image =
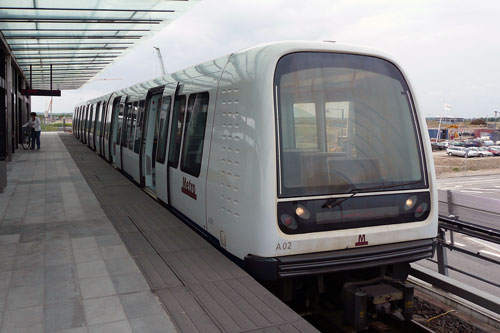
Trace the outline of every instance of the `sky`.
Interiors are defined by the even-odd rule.
[[[287,40],[334,41],[378,49],[392,56],[405,71],[413,86],[421,112],[424,116],[493,117],[495,110],[500,112],[500,40],[498,36],[500,29],[500,0],[457,1],[445,0],[417,0],[413,1],[389,0],[202,0],[199,4],[151,38],[140,43],[80,89],[63,91],[62,96],[53,99],[53,113],[71,113],[75,105],[86,100],[160,76],[161,72],[154,46],[160,48],[167,72],[172,72],[246,48],[266,42]],[[32,97],[32,111],[43,112],[47,109],[49,97]],[[445,110],[444,104],[452,106]]]

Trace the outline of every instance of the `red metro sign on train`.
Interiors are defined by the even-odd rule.
[[[355,246],[361,246],[368,245],[368,240],[367,242],[365,234],[361,234],[358,236],[358,240],[355,244]]]
[[[197,198],[195,184],[192,183],[184,177],[183,176],[182,192],[187,195],[196,200]]]

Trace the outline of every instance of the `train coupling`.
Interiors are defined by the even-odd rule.
[[[342,290],[342,302],[345,322],[356,330],[363,330],[367,328],[369,320],[377,318],[380,315],[388,315],[395,314],[407,321],[412,320],[414,287],[410,284],[395,280],[389,277],[381,277],[367,281],[345,283]]]

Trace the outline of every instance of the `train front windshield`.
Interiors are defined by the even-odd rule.
[[[283,56],[278,63],[275,75],[275,95],[277,107],[279,146],[279,171],[280,175],[279,192],[280,197],[337,194],[357,192],[423,188],[427,187],[423,167],[423,156],[409,89],[401,73],[392,63],[376,57],[348,54],[317,52],[300,52]]]

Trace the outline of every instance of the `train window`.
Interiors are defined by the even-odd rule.
[[[110,123],[110,128],[112,132],[110,138],[112,138],[112,141],[118,145],[120,145],[121,141],[121,137],[120,135],[122,128],[124,119],[123,118],[124,114],[123,113],[123,104],[120,103],[120,97],[118,97],[114,99],[111,115],[113,123],[111,128],[111,120]]]
[[[72,129],[73,133],[75,132],[76,120],[77,113],[77,109],[76,106],[73,112],[72,123]]]
[[[209,100],[209,95],[207,91],[203,93],[191,94],[189,97],[188,105],[186,115],[186,123],[184,131],[181,165],[181,170],[193,176],[198,177],[200,172],[206,123]]]
[[[346,152],[349,140],[348,125],[348,118],[351,111],[349,101],[341,101],[337,102],[329,102],[325,103],[325,122],[327,127],[326,136],[327,152]]]
[[[102,102],[101,107],[100,118],[100,122],[99,133],[100,137],[104,137],[105,133],[105,122],[106,118],[105,116],[107,104],[106,102]]]
[[[84,141],[86,144],[88,132],[89,118],[89,105],[87,105],[85,109],[85,119],[84,136]]]
[[[168,162],[169,166],[177,168],[178,164],[181,142],[183,126],[184,117],[186,105],[186,95],[179,95],[175,97],[173,109],[172,122],[172,127],[170,135],[169,151]]]
[[[287,55],[281,58],[276,68],[275,81],[278,117],[280,190],[281,196],[322,195],[364,190],[368,191],[421,188],[426,188],[421,151],[407,84],[398,69],[388,61],[370,56],[315,52],[302,52]]]
[[[85,133],[86,127],[87,118],[86,117],[87,109],[85,105],[82,111],[82,140],[83,138]]]
[[[157,157],[157,162],[161,163],[165,163],[166,153],[166,145],[167,141],[168,125],[170,112],[171,102],[171,96],[163,97],[163,100],[161,108],[159,126],[159,139]]]
[[[95,137],[96,129],[96,125],[98,121],[98,104],[93,104],[95,105],[92,105],[93,114],[92,115],[92,124],[91,133],[93,136],[94,139]]]
[[[287,147],[301,149],[318,149],[317,124],[316,111],[314,103],[293,103],[293,117],[290,117],[294,127],[290,126],[286,128],[293,128],[293,133],[283,133],[284,146]]]
[[[133,149],[134,141],[134,132],[137,120],[138,106],[138,102],[134,102],[131,108],[130,108],[127,113],[131,116],[129,116],[128,125],[128,149],[132,150]]]
[[[129,122],[131,111],[130,111],[132,107],[132,103],[128,102],[126,103],[120,103],[120,109],[122,109],[123,119],[123,127],[121,131],[121,145],[125,147],[127,147],[127,134],[129,130]]]
[[[94,107],[95,106],[91,105],[89,107],[89,115],[88,120],[89,118],[88,125],[88,131],[89,135],[92,135],[93,133],[93,111]]]
[[[96,108],[95,127],[95,136],[98,137],[100,136],[101,128],[100,130],[101,118],[101,107],[102,103],[100,102],[98,102]]]
[[[77,125],[78,137],[82,136],[81,135],[81,125],[82,111],[82,107],[79,107],[77,121]]]
[[[133,148],[135,153],[139,153],[142,135],[144,112],[145,100],[141,100],[139,103],[139,106],[137,120],[137,124],[135,130],[135,135],[134,146]]]
[[[84,116],[85,114],[85,107],[83,106],[82,105],[80,109],[79,124],[79,131],[80,139],[82,139],[84,130],[85,120]]]

